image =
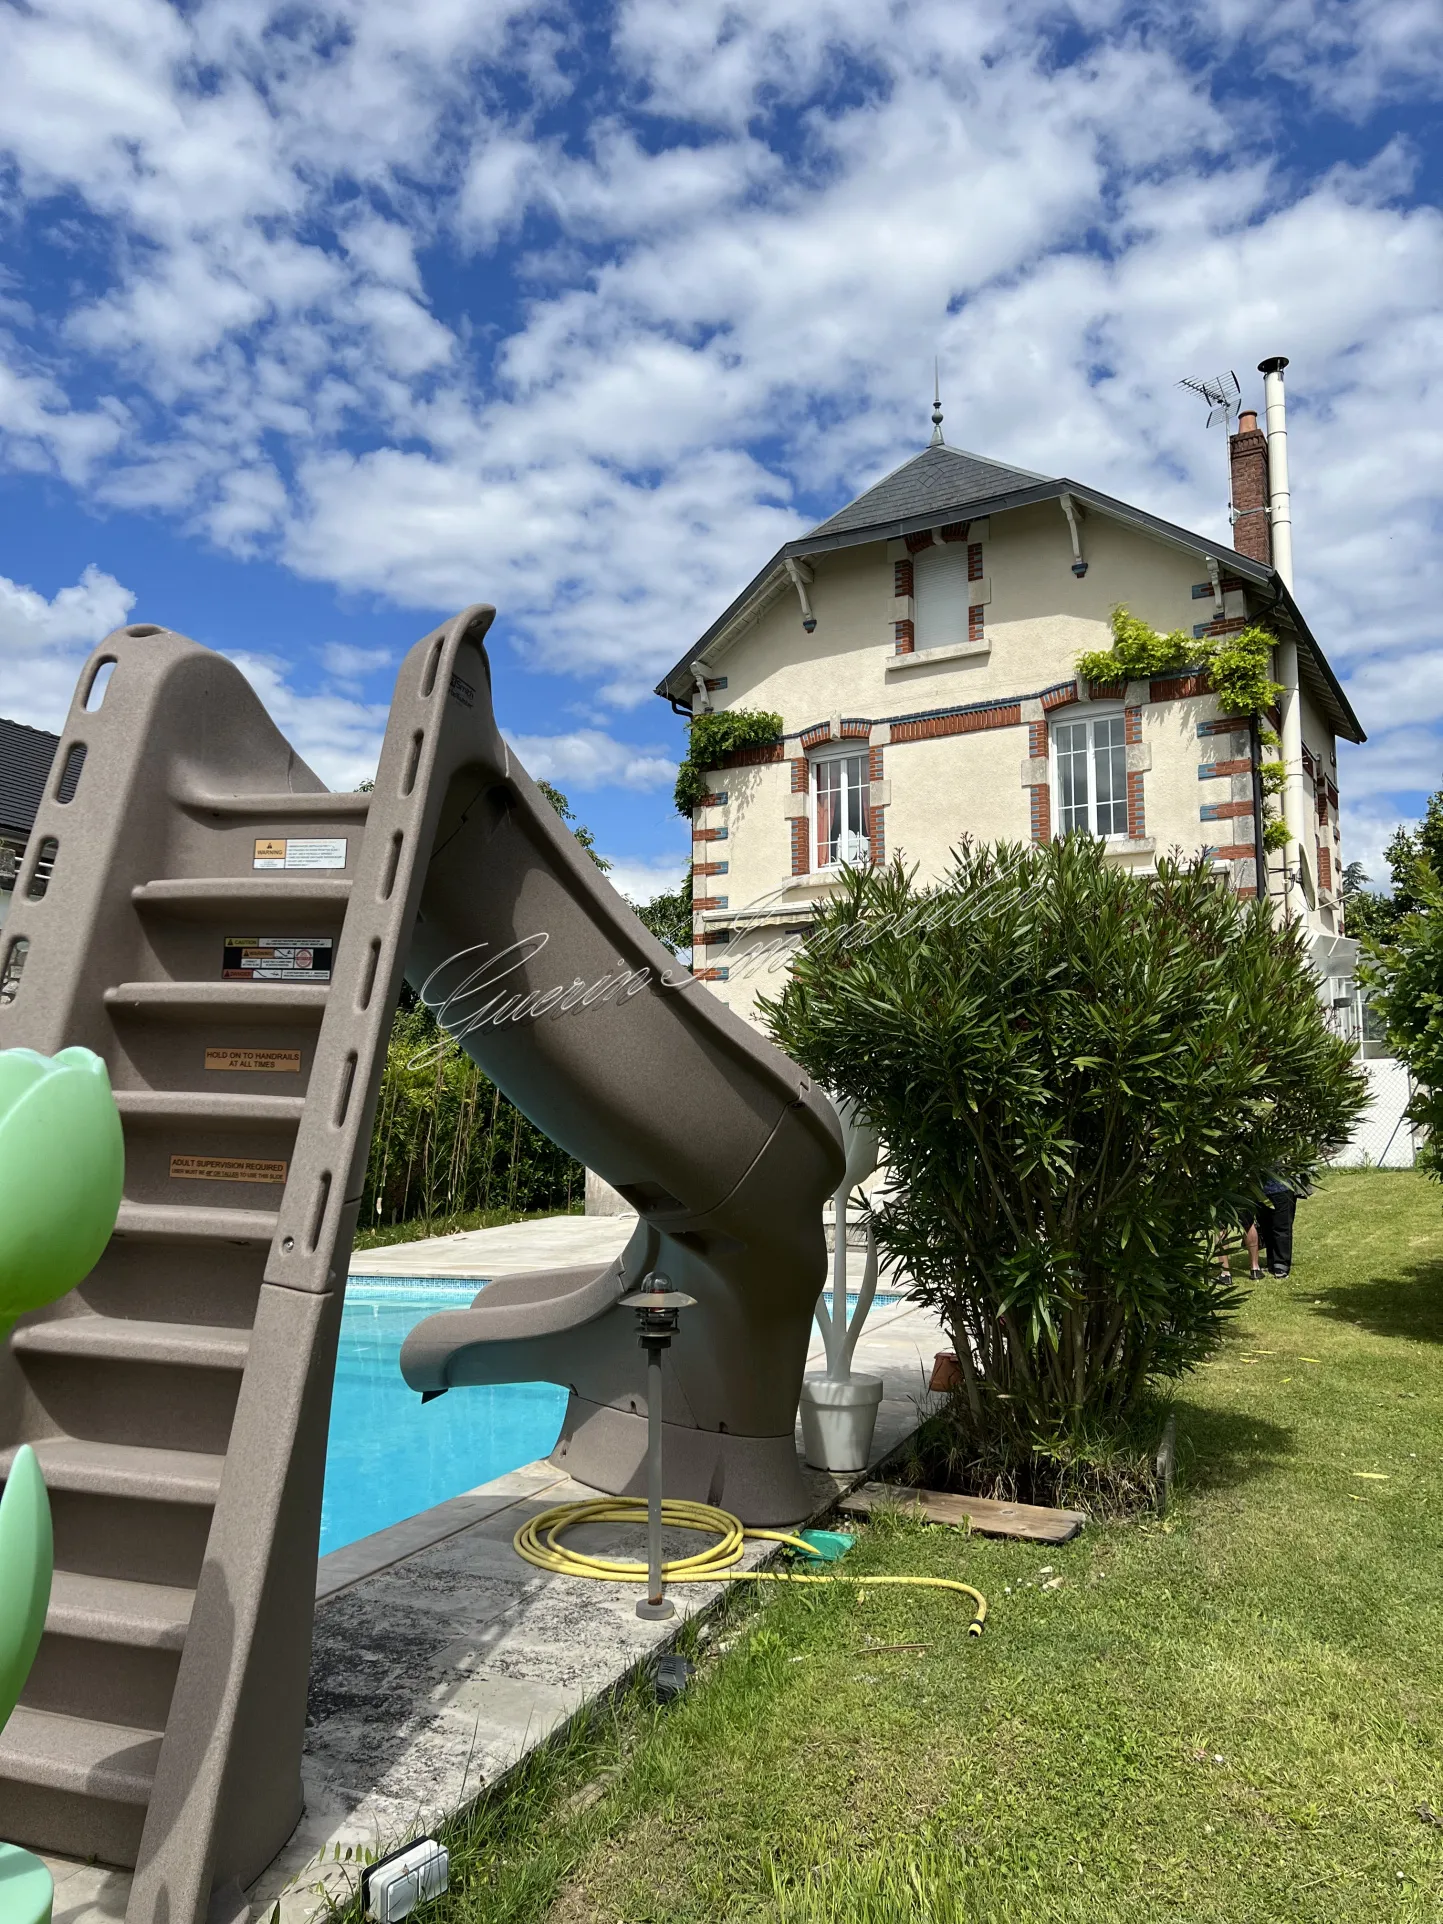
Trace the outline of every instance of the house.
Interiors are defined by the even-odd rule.
[[[782,547],[657,686],[681,713],[738,709],[781,714],[783,737],[726,755],[693,818],[694,970],[742,1015],[776,982],[766,969],[832,888],[843,864],[902,856],[926,878],[940,873],[959,838],[1039,840],[1080,828],[1107,839],[1109,857],[1144,875],[1169,851],[1205,852],[1241,897],[1267,893],[1306,923],[1323,1000],[1351,1025],[1356,945],[1343,935],[1336,742],[1365,739],[1354,712],[1292,593],[1281,359],[1266,363],[1270,434],[1246,411],[1231,436],[1233,547],[1065,477],[1047,477],[945,445],[939,406],[931,444],[799,540]],[[1292,839],[1283,851],[1264,849],[1261,762],[1275,758],[1252,719],[1223,713],[1203,673],[1185,671],[1111,687],[1078,682],[1078,654],[1110,647],[1109,613],[1119,603],[1160,631],[1219,637],[1262,622],[1274,633],[1273,676],[1284,687],[1276,722],[1286,771],[1281,806]]]
[[[0,926],[4,921],[59,742],[59,736],[0,717]]]

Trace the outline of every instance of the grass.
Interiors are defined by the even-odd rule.
[[[1412,1172],[1337,1173],[1298,1211],[1298,1263],[1290,1280],[1260,1285],[1225,1349],[1178,1394],[1179,1484],[1169,1517],[1095,1524],[1064,1549],[1002,1544],[884,1518],[846,1558],[847,1572],[960,1574],[990,1595],[988,1635],[969,1641],[964,1607],[934,1592],[770,1589],[764,1600],[734,1592],[733,1616],[684,1698],[663,1713],[634,1696],[598,1714],[453,1827],[453,1893],[431,1912],[436,1924],[740,1924],[743,1919],[789,1924],[1144,1924],[1436,1919],[1443,1914],[1443,1612],[1439,1592],[1439,1445],[1443,1432],[1443,1195]]]
[[[358,1251],[401,1244],[426,1238],[569,1214],[584,1214],[584,1201],[578,1201],[569,1209],[546,1209],[538,1211],[523,1211],[500,1208],[467,1211],[442,1217],[408,1219],[357,1231],[352,1249]]]

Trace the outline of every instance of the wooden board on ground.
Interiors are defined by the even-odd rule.
[[[970,1528],[980,1534],[1050,1543],[1066,1543],[1078,1534],[1087,1520],[1081,1512],[869,1482],[842,1499],[838,1507],[846,1514],[865,1515],[879,1509],[896,1509],[931,1522]]]

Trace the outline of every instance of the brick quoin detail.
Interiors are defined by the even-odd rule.
[[[708,876],[728,873],[729,867],[728,862],[693,862],[693,876]]]
[[[697,806],[703,808],[707,807],[722,806],[726,804],[728,799],[728,791],[716,791],[704,795]]]
[[[809,831],[809,821],[805,818],[791,820],[791,872],[794,876],[807,874],[809,870],[809,855],[808,851]]]
[[[1242,758],[1199,765],[1199,778],[1205,780],[1249,774],[1253,766],[1250,759]]]
[[[1043,784],[1030,788],[1030,821],[1032,841],[1039,844],[1047,842],[1051,837],[1050,814],[1050,789]]]
[[[1095,681],[1088,683],[1090,698],[1095,700],[1121,699],[1126,693],[1126,683],[1122,681],[1103,682]]]
[[[1142,840],[1146,835],[1144,796],[1144,777],[1142,771],[1132,770],[1126,775],[1126,795],[1128,835],[1131,840]],[[1142,742],[1142,716],[1140,707],[1132,706],[1124,709],[1125,742],[1133,746]]]
[[[1028,723],[1029,756],[1034,759],[1048,755],[1048,726],[1045,720]]]
[[[1234,514],[1233,545],[1236,551],[1256,561],[1270,565],[1272,558],[1268,510],[1267,443],[1265,435],[1258,430],[1256,412],[1244,411],[1240,418],[1240,431],[1231,437],[1230,450],[1233,510]]]
[[[731,932],[727,930],[704,930],[694,933],[692,946],[718,946],[726,944],[731,938]]]
[[[727,839],[727,830],[723,828],[693,828],[693,842],[708,842]]]
[[[1320,887],[1331,892],[1332,884],[1331,856],[1327,849],[1319,847],[1317,853],[1318,878]]]
[[[915,631],[914,622],[910,619],[894,622],[894,653],[901,655],[912,654],[915,650]]]
[[[1248,730],[1250,726],[1250,718],[1246,716],[1220,718],[1197,724],[1197,737],[1202,738],[1226,734],[1241,730]]]
[[[904,539],[910,556],[934,545],[932,531],[929,529],[906,535]]]
[[[1045,712],[1061,706],[1076,702],[1078,698],[1078,685],[1075,680],[1043,693],[1040,699]]]
[[[829,721],[812,725],[801,732],[799,740],[803,748],[810,748],[831,740],[831,727]]]
[[[1251,799],[1204,805],[1200,811],[1200,818],[1204,821],[1234,820],[1252,816],[1254,812],[1254,806]]]
[[[869,738],[871,725],[867,719],[841,717],[840,730],[842,739],[865,740]]]
[[[982,605],[974,605],[969,607],[968,620],[968,641],[977,642],[984,640],[984,610]]]
[[[1250,842],[1214,847],[1209,851],[1213,858],[1233,862],[1254,859],[1256,852],[1255,845]]]
[[[809,792],[809,762],[805,756],[792,758],[790,766],[791,790],[793,794]]]
[[[912,597],[914,593],[914,565],[910,556],[894,562],[894,598]]]
[[[1151,681],[1150,686],[1150,699],[1155,702],[1189,698],[1212,693],[1210,682],[1204,673]]]
[[[982,580],[984,571],[983,566],[982,544],[978,542],[971,542],[968,547],[968,581]]]
[[[885,819],[886,809],[883,805],[869,808],[869,852],[872,865],[877,866],[885,862]],[[868,776],[870,782],[878,782],[884,779],[884,749],[879,744],[869,747]]]
[[[1233,633],[1242,632],[1248,625],[1247,617],[1227,617],[1220,620],[1215,620],[1207,624],[1202,630],[1203,636],[1218,637]]]
[[[728,970],[724,968],[709,967],[692,971],[695,980],[700,981],[724,981],[728,979]]]
[[[716,896],[696,896],[693,900],[693,912],[700,913],[718,909],[725,905],[727,898]]]

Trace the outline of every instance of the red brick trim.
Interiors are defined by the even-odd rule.
[[[1061,706],[1075,703],[1078,699],[1078,683],[1073,681],[1043,694],[1040,698],[1044,712]]]
[[[1210,852],[1213,858],[1228,861],[1240,861],[1253,859],[1257,853],[1254,842],[1213,847]]]
[[[791,783],[791,793],[808,793],[810,764],[805,756],[792,758],[790,767]]]
[[[1250,758],[1242,758],[1205,764],[1209,771],[1208,779],[1216,779],[1251,773],[1253,765]]]
[[[1253,816],[1254,804],[1251,798],[1208,805],[1206,820],[1230,820]]]
[[[1327,849],[1319,846],[1317,850],[1317,862],[1319,886],[1324,889],[1331,891],[1332,887],[1331,856]]]
[[[1144,776],[1141,770],[1129,770],[1126,777],[1126,792],[1128,835],[1131,840],[1141,840],[1147,835],[1144,796]],[[1131,706],[1124,709],[1124,728],[1125,742],[1130,745],[1140,744],[1143,738],[1141,707]]]
[[[810,819],[805,817],[791,819],[791,873],[795,876],[810,873],[809,848]]]
[[[891,729],[891,741],[894,746],[903,743],[1021,724],[1020,702],[1011,702],[957,714],[921,718],[915,721],[893,722]]]
[[[694,828],[692,838],[694,843],[705,843],[728,839],[726,828]]]
[[[914,563],[909,556],[898,560],[894,564],[894,598],[912,597],[914,593]]]
[[[867,719],[842,717],[840,725],[841,739],[846,740],[867,740],[870,735],[871,724]]]
[[[829,720],[811,726],[801,731],[799,739],[803,749],[820,745],[831,740],[831,726]]]
[[[691,971],[695,980],[702,981],[728,980],[728,971],[724,968],[704,968]]]
[[[704,795],[700,800],[696,807],[724,806],[727,799],[726,792],[722,792],[711,792]]]
[[[726,898],[718,896],[694,896],[692,905],[694,912],[699,913],[718,909],[723,906]]]
[[[984,607],[980,605],[969,606],[968,617],[968,642],[980,642],[985,638],[984,629]]]
[[[1051,837],[1050,804],[1050,788],[1046,785],[1036,785],[1029,788],[1031,838],[1034,843],[1046,843]]]
[[[982,546],[981,542],[971,542],[968,548],[968,581],[982,580],[984,572]]]
[[[1190,698],[1210,694],[1212,690],[1210,682],[1205,674],[1199,673],[1152,681],[1149,692],[1151,701],[1158,702]]]
[[[1251,718],[1247,716],[1232,716],[1218,718],[1197,724],[1197,734],[1199,738],[1226,734],[1236,731],[1249,729]]]
[[[905,655],[915,652],[915,626],[911,618],[894,622],[894,654]]]
[[[906,535],[904,538],[909,554],[913,555],[934,545],[933,535],[930,529]]]
[[[873,807],[869,804],[869,851],[871,864],[878,867],[886,860],[885,805]],[[884,779],[884,747],[873,744],[869,749],[868,774],[869,782],[878,782]]]
[[[1095,681],[1089,683],[1089,695],[1094,700],[1122,699],[1126,694],[1126,681],[1116,681]]]
[[[728,873],[728,864],[720,862],[693,862],[693,877]]]
[[[1035,759],[1048,755],[1048,726],[1045,720],[1028,722],[1029,757]]]
[[[716,765],[718,769],[774,763],[785,759],[785,749],[782,741],[769,744],[733,750],[720,756]]]
[[[1249,625],[1247,617],[1227,617],[1210,622],[1203,630],[1203,635],[1207,637],[1216,637],[1241,632]]]
[[[719,946],[728,943],[731,939],[731,930],[704,930],[693,933],[693,947]]]
[[[943,525],[938,531],[943,541],[950,543],[966,541],[970,526],[970,521],[959,521]]]

